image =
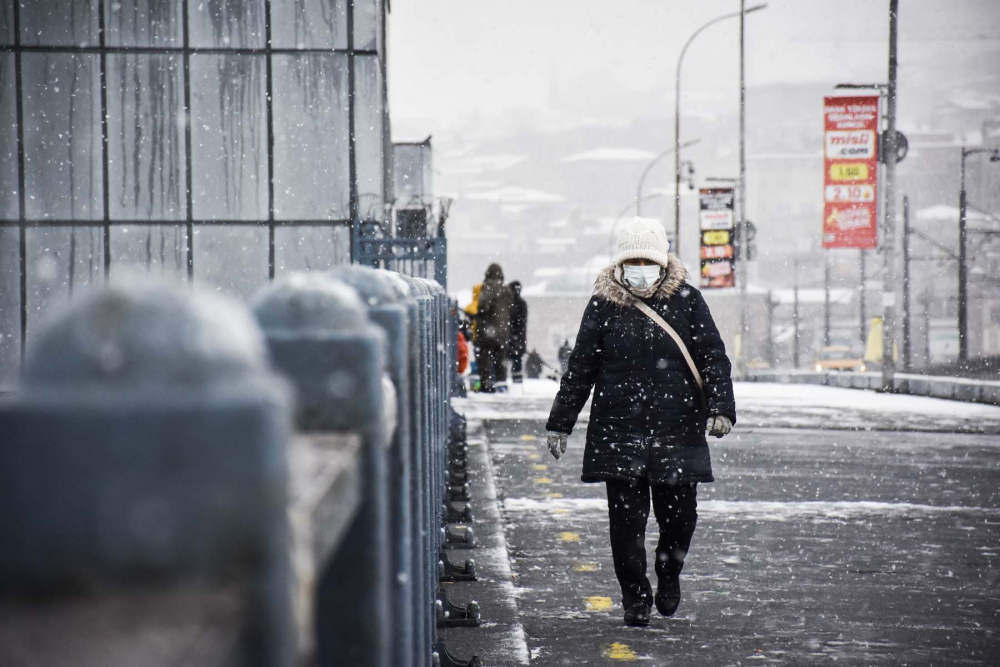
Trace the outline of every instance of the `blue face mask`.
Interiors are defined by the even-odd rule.
[[[630,285],[638,289],[646,289],[652,286],[659,279],[662,267],[655,264],[642,266],[623,264],[624,280]]]

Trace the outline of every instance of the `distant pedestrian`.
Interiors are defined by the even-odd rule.
[[[698,290],[685,283],[686,272],[680,261],[670,254],[665,232],[659,221],[636,218],[625,225],[618,236],[614,263],[599,274],[547,424],[549,450],[557,460],[566,450],[567,438],[593,388],[594,394],[586,440],[582,481],[607,483],[611,545],[616,575],[621,586],[626,625],[648,625],[653,603],[664,616],[673,616],[681,600],[679,577],[697,522],[697,483],[714,481],[705,431],[718,438],[728,434],[736,420],[730,361],[707,304]],[[645,534],[651,500],[659,531],[655,569],[659,583],[654,597],[646,572]]]
[[[528,308],[526,301],[521,295],[522,284],[518,281],[512,281],[509,286],[513,296],[510,318],[510,340],[507,355],[511,362],[511,374],[513,383],[523,383],[523,358],[526,353]]]
[[[558,358],[560,366],[560,371],[564,376],[567,371],[569,362],[573,348],[567,338],[562,344],[558,350]]]
[[[478,312],[479,300],[483,285],[480,283],[476,283],[472,289],[472,300],[464,309],[471,323],[470,328],[471,339],[475,342],[476,336],[476,317]]]
[[[510,337],[510,315],[513,302],[513,294],[504,282],[504,275],[500,266],[494,263],[487,268],[478,300],[474,341],[477,347],[477,363],[479,371],[481,391],[488,393],[496,392],[496,381],[504,376],[502,367]]]
[[[545,365],[543,360],[536,350],[532,349],[527,355],[525,362],[525,374],[530,379],[539,379],[541,376]]]

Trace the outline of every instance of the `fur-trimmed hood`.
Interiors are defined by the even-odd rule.
[[[607,267],[600,272],[596,281],[594,294],[620,306],[632,306],[637,297],[623,283],[620,276],[618,265],[612,265]],[[670,255],[665,274],[655,294],[656,298],[668,298],[680,290],[685,283],[687,276],[687,272],[684,266],[676,256]]]

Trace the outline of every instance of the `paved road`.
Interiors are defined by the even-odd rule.
[[[816,399],[839,414],[822,414],[813,425],[831,424],[834,428],[761,428],[758,420],[712,446],[717,483],[700,487],[698,528],[682,580],[684,599],[676,618],[656,617],[650,629],[625,628],[607,538],[607,509],[603,486],[579,483],[584,429],[573,435],[567,455],[556,463],[545,450],[543,424],[536,417],[548,407],[549,397],[473,400],[464,408],[470,416],[482,414],[504,521],[520,617],[534,666],[601,665],[632,661],[648,665],[998,665],[1000,658],[1000,439],[994,434],[954,433],[978,430],[971,421],[1000,415],[949,407],[957,404],[901,402],[879,406],[879,423],[908,423],[907,410],[920,412],[919,432],[868,431],[854,390],[832,390]],[[656,526],[651,515],[647,549],[652,552]],[[781,389],[771,388],[768,399],[781,406]],[[841,430],[852,419],[860,422],[859,431]],[[958,419],[926,419],[935,411]]]

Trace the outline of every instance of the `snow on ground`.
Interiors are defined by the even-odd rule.
[[[736,382],[734,386],[738,408],[747,407],[752,409],[781,411],[803,407],[820,407],[828,409],[842,409],[880,412],[897,414],[908,413],[949,418],[975,419],[979,418],[1000,419],[1000,407],[925,397],[894,394],[886,394],[868,390],[850,389],[803,384],[755,383]]]
[[[948,505],[944,506],[904,502],[898,503],[867,501],[743,501],[703,500],[698,503],[698,514],[745,520],[764,521],[855,519],[877,517],[916,518],[933,514],[969,513],[984,517],[1000,518],[1000,508]],[[607,502],[606,498],[578,498],[538,499],[522,498],[506,498],[502,504],[505,511],[514,512],[592,511],[607,514]]]
[[[1000,434],[1000,407],[925,397],[879,393],[875,391],[799,384],[759,383],[738,382],[734,384],[737,405],[738,429],[763,428],[818,428],[844,430],[938,431]],[[546,420],[559,385],[553,380],[528,380],[521,386],[511,385],[508,393],[488,395],[471,393],[468,399],[456,399],[454,403],[457,409],[479,419],[524,420]],[[579,424],[589,421],[589,402],[580,415]]]

